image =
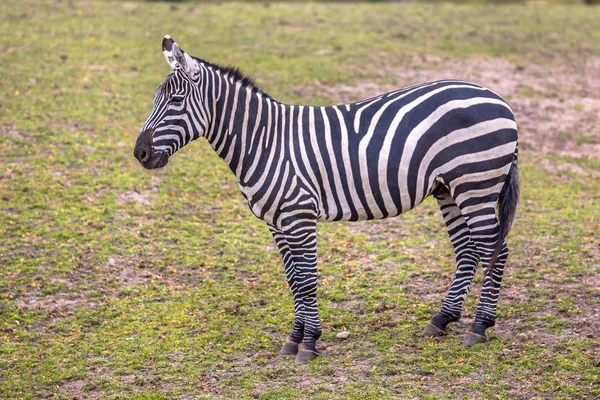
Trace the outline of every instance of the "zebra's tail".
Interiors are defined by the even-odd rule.
[[[498,204],[499,235],[498,240],[487,267],[487,271],[491,271],[503,247],[504,241],[510,230],[515,216],[520,193],[520,189],[518,173],[518,168],[517,153],[515,150],[515,156],[505,182],[499,195]]]

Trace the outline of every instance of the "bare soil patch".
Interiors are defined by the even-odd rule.
[[[26,133],[17,129],[17,124],[13,122],[11,123],[0,124],[0,137],[7,137],[19,140],[24,140],[27,135]]]
[[[534,156],[533,162],[535,160],[536,165],[544,170],[554,174],[561,174],[565,172],[578,175],[587,176],[598,179],[600,178],[600,171],[595,170],[582,167],[582,166],[572,163],[554,160],[550,160],[546,158]]]
[[[70,380],[63,383],[57,386],[55,391],[51,394],[47,393],[49,399],[53,395],[59,395],[63,396],[68,399],[89,400],[94,400],[102,398],[100,395],[90,383],[86,380],[80,379],[75,380]]]
[[[154,203],[154,201],[151,197],[151,193],[145,192],[141,192],[134,190],[130,190],[128,191],[122,192],[118,195],[119,201],[122,204],[127,202],[132,201],[142,206],[146,206],[150,205]]]
[[[49,279],[50,283],[60,288],[52,293],[45,293],[33,288],[24,291],[14,299],[15,304],[25,309],[38,310],[47,314],[48,318],[41,327],[73,314],[76,310],[84,308],[92,309],[103,304],[108,300],[120,297],[124,291],[133,286],[154,284],[163,285],[175,289],[183,289],[189,286],[190,281],[196,282],[210,279],[212,275],[207,269],[199,266],[193,268],[179,269],[169,266],[157,267],[152,262],[152,256],[128,257],[111,256],[103,263],[92,267],[87,260],[88,255],[83,254],[81,263],[73,273]]]
[[[154,175],[150,181],[150,189],[145,191],[133,190],[123,191],[118,194],[118,204],[124,204],[130,201],[136,203],[141,206],[150,206],[155,203],[158,190],[162,177],[160,176]]]

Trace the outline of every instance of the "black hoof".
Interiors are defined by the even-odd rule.
[[[478,344],[484,343],[488,341],[488,339],[485,335],[481,335],[470,331],[468,332],[467,332],[465,337],[463,341],[463,346],[468,347]]]
[[[428,323],[424,330],[423,335],[427,337],[437,337],[446,335],[446,331],[442,329],[431,323]]]
[[[305,345],[301,344],[298,347],[298,351],[295,360],[296,363],[307,363],[311,360],[318,357],[319,356],[318,352],[310,350],[307,349]]]
[[[285,342],[281,348],[280,353],[282,355],[291,355],[295,356],[298,352],[298,348],[299,344],[292,341],[288,338],[287,338]]]

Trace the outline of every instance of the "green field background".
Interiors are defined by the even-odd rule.
[[[421,337],[422,328],[439,307],[454,272],[452,251],[436,203],[429,200],[412,212],[386,223],[319,225],[320,288],[319,301],[324,328],[321,357],[304,367],[276,354],[293,322],[292,303],[277,250],[265,225],[251,215],[230,172],[205,141],[191,144],[176,155],[166,170],[156,174],[145,172],[131,155],[137,134],[151,108],[155,89],[169,72],[159,44],[168,33],[190,54],[219,63],[237,65],[257,79],[257,85],[277,99],[288,103],[331,104],[341,100],[331,88],[396,84],[392,71],[428,68],[417,61],[429,56],[442,61],[502,58],[520,68],[582,65],[600,57],[600,7],[535,3],[512,5],[429,3],[189,3],[8,0],[0,8],[0,399],[318,398],[424,398],[563,399],[600,397],[600,333],[577,334],[597,321],[600,308],[598,281],[600,181],[596,176],[541,168],[544,163],[567,163],[585,171],[600,171],[600,157],[592,155],[577,157],[524,151],[520,154],[523,190],[519,213],[509,240],[513,250],[505,282],[507,297],[500,300],[498,326],[487,345],[466,349],[459,344],[477,302],[477,290],[467,299],[465,320],[440,341]],[[343,329],[352,332],[349,340],[339,341],[334,335]]]

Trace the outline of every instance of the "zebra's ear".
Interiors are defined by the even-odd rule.
[[[162,43],[162,50],[165,57],[167,61],[171,67],[171,69],[174,69],[179,65],[173,53],[173,48],[176,44],[173,40],[169,35],[166,35],[163,40]]]
[[[196,61],[181,49],[178,46],[169,35],[166,35],[163,40],[162,45],[163,53],[172,70],[173,69],[180,68],[186,72],[189,76],[195,76],[199,71],[199,67]]]

